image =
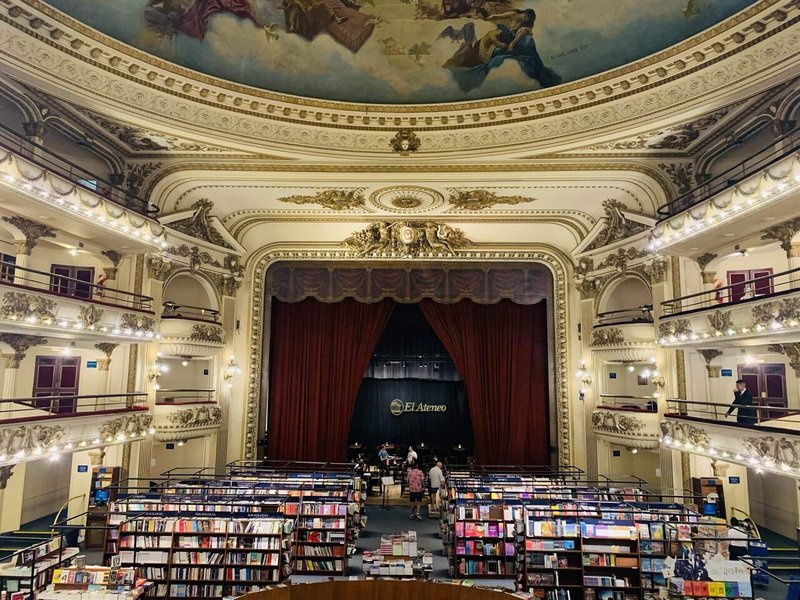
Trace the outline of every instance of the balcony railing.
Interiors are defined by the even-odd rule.
[[[132,410],[147,410],[147,394],[139,392],[135,393],[113,394],[46,396],[27,398],[16,398],[0,400],[0,423],[4,423],[34,420],[83,416],[103,413],[126,412]]]
[[[652,305],[642,305],[642,306],[598,313],[595,322],[595,327],[600,327],[610,325],[614,325],[636,323],[653,323],[652,310]]]
[[[217,323],[219,322],[219,311],[215,309],[194,306],[180,305],[171,301],[163,302],[161,319],[187,319]]]
[[[216,392],[214,389],[159,389],[156,394],[156,405],[204,404],[205,403],[215,404],[216,401],[214,397]]]
[[[668,300],[661,303],[664,316],[675,315],[710,308],[722,308],[756,300],[763,300],[767,298],[793,292],[800,291],[800,267],[786,271],[764,276],[709,290]]]
[[[605,394],[600,394],[597,408],[601,408],[637,412],[650,412],[654,413],[658,411],[658,404],[656,399],[651,396],[615,395]]]
[[[123,188],[121,183],[115,184],[58,155],[46,147],[35,143],[0,122],[0,146],[23,157],[26,161],[72,182],[79,187],[105,198],[117,204],[142,215],[153,217],[157,215],[159,210],[157,206]]]
[[[693,401],[681,399],[666,399],[667,407],[664,416],[675,418],[687,418],[711,422],[723,425],[747,426],[755,426],[761,429],[767,428],[800,434],[800,410],[778,406],[757,404],[759,399],[754,399],[754,403],[751,407],[753,414],[752,422],[742,423],[737,423],[738,405]],[[726,414],[733,406],[733,410],[730,415]]]
[[[678,214],[689,208],[707,200],[718,193],[735,185],[760,170],[764,169],[795,152],[800,146],[800,133],[794,131],[784,136],[777,138],[774,142],[716,176],[691,189],[677,198],[662,206],[658,210],[659,220],[663,220]]]
[[[37,270],[7,262],[0,262],[0,285],[44,293],[51,295],[128,309],[151,312],[153,299],[151,297],[120,290],[65,276]]]

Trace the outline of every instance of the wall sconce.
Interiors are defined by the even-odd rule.
[[[160,353],[156,360],[153,364],[151,368],[148,372],[148,379],[153,383],[152,388],[157,391],[160,387],[158,381],[161,376],[169,370],[168,366],[160,361]]]
[[[659,398],[661,395],[661,391],[665,386],[665,381],[664,377],[660,374],[658,369],[657,369],[654,364],[652,369],[647,368],[642,371],[641,376],[650,378],[650,382],[656,387],[656,391],[652,394],[654,398]]]
[[[576,372],[576,376],[581,383],[581,387],[579,390],[580,399],[583,400],[588,392],[588,389],[592,382],[592,377],[585,364],[582,362],[580,367],[578,371]]]
[[[226,382],[226,386],[228,389],[232,388],[231,380],[237,375],[241,373],[241,369],[235,359],[232,355],[223,373],[223,377]]]

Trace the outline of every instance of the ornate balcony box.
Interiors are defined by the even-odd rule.
[[[800,279],[800,270],[773,275],[755,280],[762,289],[769,292],[755,297],[726,302],[718,302],[719,297],[724,300],[732,297],[727,294],[728,288],[720,288],[725,295],[719,296],[717,291],[674,300],[664,303],[674,310],[674,314],[661,318],[657,327],[658,344],[665,347],[692,345],[737,346],[770,343],[788,343],[800,340]]]
[[[224,346],[224,332],[221,324],[204,320],[197,320],[189,318],[162,318],[160,326],[161,339],[160,348],[162,353],[167,356],[181,356],[204,357],[215,356]]]
[[[4,331],[16,333],[36,333],[58,337],[80,337],[140,341],[160,339],[154,315],[149,309],[152,300],[148,297],[108,288],[14,265],[13,270],[14,281],[0,280],[0,323]]]
[[[609,442],[631,448],[653,449],[658,447],[661,439],[661,431],[659,427],[659,414],[654,411],[644,411],[637,409],[612,406],[599,406],[592,412],[592,424],[595,435]]]
[[[725,417],[727,405],[721,405],[714,419],[710,414],[689,409],[689,414],[683,415],[667,412],[660,424],[662,443],[667,447],[686,452],[691,452],[727,462],[739,464],[758,469],[764,469],[800,479],[800,423],[796,414],[788,417],[766,420],[751,426],[737,424],[735,416]]]
[[[78,397],[70,412],[58,412],[11,400],[3,401],[0,422],[0,466],[76,451],[102,447],[142,439],[156,431],[152,427],[153,415],[147,406],[140,403],[147,399],[143,394],[132,395],[92,397],[101,401],[85,402],[89,397]],[[69,398],[54,399],[57,402],[63,402]],[[49,399],[37,398],[40,403]]]
[[[214,390],[159,390],[157,403],[154,409],[153,425],[156,432],[156,437],[159,441],[166,442],[177,441],[208,436],[219,430],[222,425],[223,417],[222,409],[216,401],[210,399],[214,394]]]
[[[621,323],[610,325],[597,326],[593,328],[590,346],[593,352],[606,360],[633,362],[643,362],[649,360],[656,348],[654,329],[652,322],[636,322],[632,323]]]

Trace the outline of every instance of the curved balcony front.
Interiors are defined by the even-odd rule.
[[[217,391],[210,389],[162,389],[157,392],[156,403],[154,410],[153,425],[156,437],[159,441],[166,442],[181,441],[193,438],[205,437],[216,432],[221,428],[223,420],[223,412],[215,397]]]
[[[592,411],[592,428],[596,436],[609,442],[631,448],[653,449],[658,447],[661,437],[657,400],[652,397],[616,395],[600,395],[598,406]]]
[[[602,359],[613,361],[634,362],[643,362],[649,359],[656,347],[651,304],[637,307],[599,313],[596,317],[590,344],[593,351]]]
[[[179,305],[173,302],[164,303],[161,317],[160,332],[162,336],[160,347],[161,352],[166,356],[191,357],[212,357],[224,347],[224,331],[219,321],[219,313],[215,309],[200,307]]]

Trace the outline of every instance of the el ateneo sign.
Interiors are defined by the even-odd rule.
[[[400,416],[405,413],[441,413],[446,412],[447,408],[446,404],[431,404],[423,402],[404,402],[398,399],[395,399],[390,402],[389,408],[392,415],[396,416]]]

